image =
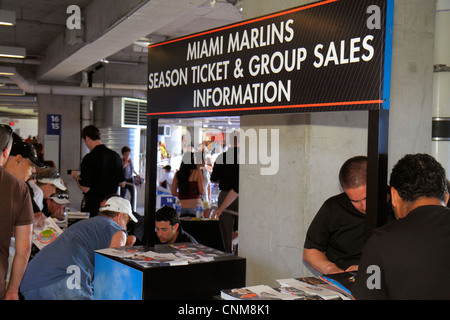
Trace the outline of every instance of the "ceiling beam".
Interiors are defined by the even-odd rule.
[[[177,19],[184,13],[203,4],[206,0],[166,0],[136,1],[134,9],[124,5],[108,5],[108,0],[94,0],[86,9],[83,15],[85,19],[82,30],[85,34],[86,43],[68,45],[66,37],[71,30],[67,30],[53,41],[46,50],[38,72],[38,80],[63,80],[75,74],[88,68],[99,61],[121,50],[137,40],[161,28],[169,22]],[[118,4],[126,2],[120,1],[114,1]],[[108,6],[108,10],[103,9]]]

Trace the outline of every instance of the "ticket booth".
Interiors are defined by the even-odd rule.
[[[268,114],[363,110],[368,114],[368,137],[367,234],[384,223],[382,214],[386,200],[388,140],[393,13],[394,0],[325,0],[192,35],[155,44],[149,46],[148,55],[147,148],[145,204],[145,223],[144,240],[145,246],[154,247],[153,234],[155,227],[155,209],[157,205],[157,162],[158,124],[159,119]],[[245,270],[241,265],[237,270],[240,280]],[[168,269],[166,275],[175,274],[176,269]],[[143,280],[143,286],[151,286],[150,281]]]

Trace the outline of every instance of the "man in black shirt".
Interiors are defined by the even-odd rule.
[[[218,156],[214,164],[212,173],[210,179],[211,182],[219,182],[219,187],[220,191],[218,199],[218,205],[220,210],[219,223],[224,243],[225,251],[230,253],[232,249],[233,231],[237,231],[238,227],[238,216],[222,211],[225,210],[230,210],[235,212],[239,212],[238,202],[239,188],[239,160],[238,135],[232,135],[233,143],[233,147],[230,148],[225,152]],[[228,206],[223,205],[224,203]]]
[[[109,194],[117,193],[118,187],[125,188],[125,180],[122,160],[119,154],[105,146],[100,139],[100,133],[99,129],[92,125],[90,125],[82,129],[82,137],[86,145],[90,151],[82,160],[80,173],[76,171],[72,171],[71,175],[76,179],[79,186],[85,197],[85,210],[90,213],[90,217],[97,215],[100,206],[100,202]]]
[[[365,236],[366,192],[367,157],[363,156],[358,156],[347,160],[340,169],[339,176],[340,183],[344,192],[327,200],[322,206],[313,220],[308,230],[304,246],[303,259],[314,269],[323,274],[327,274],[346,271],[352,271],[356,270],[364,244]]]
[[[157,210],[155,214],[155,244],[169,244],[185,242],[190,242],[196,244],[198,243],[191,235],[183,231],[180,224],[176,210],[172,207],[164,206]]]
[[[357,299],[383,299],[418,300],[431,299],[435,300],[450,299],[450,278],[446,275],[450,267],[450,209],[445,206],[449,197],[447,187],[445,169],[432,157],[426,154],[417,154],[404,156],[393,168],[390,179],[392,199],[392,205],[397,219],[375,230],[369,239],[364,249],[355,283],[352,287],[352,294]]]

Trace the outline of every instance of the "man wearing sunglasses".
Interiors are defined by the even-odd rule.
[[[0,125],[0,199],[1,206],[0,211],[0,220],[2,221],[0,225],[0,299],[13,300],[18,300],[18,290],[28,263],[31,247],[33,213],[30,194],[24,181],[21,181],[8,172],[4,167],[10,153],[13,140],[12,135],[12,129],[6,125]],[[11,242],[11,235],[14,235],[15,243],[15,255],[11,265],[11,271],[8,284],[6,281],[6,277],[8,269],[9,250]]]
[[[64,191],[67,190],[59,176],[59,174],[55,168],[50,167],[48,168],[40,169],[37,173],[35,179],[27,182],[29,186],[32,194],[32,199],[35,215],[39,212],[44,219],[50,215],[48,211],[47,204],[47,199],[57,191],[55,190],[60,190]]]
[[[45,205],[46,203],[47,212],[50,217],[55,218],[61,221],[65,219],[65,206],[69,204],[70,203],[69,199],[69,195],[64,193],[59,193],[59,189],[58,191],[48,198],[44,203]]]

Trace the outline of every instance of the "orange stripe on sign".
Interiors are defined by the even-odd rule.
[[[358,105],[375,104],[383,104],[383,100],[367,100],[363,101],[336,102],[328,103],[322,103],[308,104],[296,105],[274,106],[253,107],[239,108],[216,109],[212,110],[206,109],[200,110],[178,111],[167,112],[147,113],[147,116],[165,115],[184,114],[209,113],[222,112],[245,111],[270,110],[288,109],[301,108],[311,108],[320,107],[339,106]]]

